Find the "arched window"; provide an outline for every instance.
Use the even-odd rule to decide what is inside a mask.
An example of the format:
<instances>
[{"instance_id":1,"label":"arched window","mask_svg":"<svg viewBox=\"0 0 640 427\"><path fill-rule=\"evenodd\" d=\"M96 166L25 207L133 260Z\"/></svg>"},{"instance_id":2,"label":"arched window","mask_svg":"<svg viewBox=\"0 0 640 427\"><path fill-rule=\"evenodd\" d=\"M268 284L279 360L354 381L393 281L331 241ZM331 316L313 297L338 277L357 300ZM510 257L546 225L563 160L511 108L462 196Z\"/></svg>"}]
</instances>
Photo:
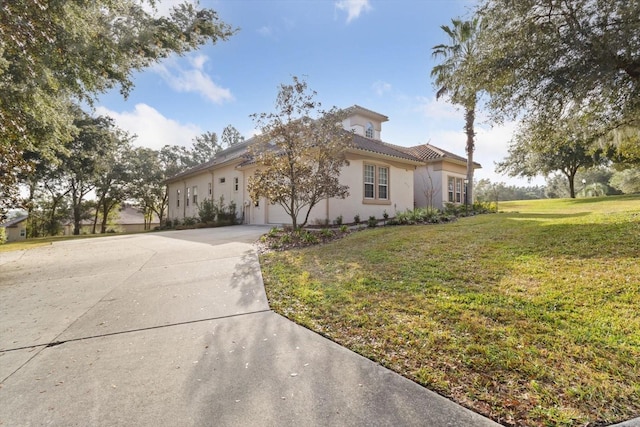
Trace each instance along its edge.
<instances>
[{"instance_id":1,"label":"arched window","mask_svg":"<svg viewBox=\"0 0 640 427\"><path fill-rule=\"evenodd\" d=\"M370 138L374 138L374 130L373 126L371 122L368 122L366 126L365 135L366 137Z\"/></svg>"}]
</instances>

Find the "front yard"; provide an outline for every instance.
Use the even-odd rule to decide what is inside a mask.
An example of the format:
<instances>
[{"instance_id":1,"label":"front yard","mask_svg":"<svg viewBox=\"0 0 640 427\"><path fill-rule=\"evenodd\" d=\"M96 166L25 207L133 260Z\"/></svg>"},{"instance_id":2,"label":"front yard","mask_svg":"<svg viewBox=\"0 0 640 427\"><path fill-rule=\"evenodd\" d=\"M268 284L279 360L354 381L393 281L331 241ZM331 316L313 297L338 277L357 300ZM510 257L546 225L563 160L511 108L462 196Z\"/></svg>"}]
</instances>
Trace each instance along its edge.
<instances>
[{"instance_id":1,"label":"front yard","mask_svg":"<svg viewBox=\"0 0 640 427\"><path fill-rule=\"evenodd\" d=\"M326 245L260 255L269 302L275 311L468 407L506 425L601 425L640 416L640 195L594 199L500 202L502 213L463 218L454 223L367 229Z\"/></svg>"}]
</instances>

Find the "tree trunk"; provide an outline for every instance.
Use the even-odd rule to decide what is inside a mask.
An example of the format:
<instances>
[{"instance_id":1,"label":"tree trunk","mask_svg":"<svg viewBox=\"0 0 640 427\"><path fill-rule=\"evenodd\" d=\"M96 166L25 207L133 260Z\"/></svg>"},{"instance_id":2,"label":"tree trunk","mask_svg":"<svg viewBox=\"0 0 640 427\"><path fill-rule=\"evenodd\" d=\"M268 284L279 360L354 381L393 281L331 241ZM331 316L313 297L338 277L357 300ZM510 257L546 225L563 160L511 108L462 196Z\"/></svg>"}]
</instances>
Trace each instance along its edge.
<instances>
[{"instance_id":1,"label":"tree trunk","mask_svg":"<svg viewBox=\"0 0 640 427\"><path fill-rule=\"evenodd\" d=\"M473 184L474 174L473 155L475 148L475 144L474 140L475 136L474 126L475 116L475 108L476 102L475 97L466 108L465 113L465 131L467 138L466 146L467 162L467 168L466 173L467 179L465 203L473 205Z\"/></svg>"},{"instance_id":2,"label":"tree trunk","mask_svg":"<svg viewBox=\"0 0 640 427\"><path fill-rule=\"evenodd\" d=\"M570 171L565 173L566 176L568 180L570 192L570 198L572 198L572 199L576 197L575 192L575 185L574 180L577 170L575 171Z\"/></svg>"}]
</instances>

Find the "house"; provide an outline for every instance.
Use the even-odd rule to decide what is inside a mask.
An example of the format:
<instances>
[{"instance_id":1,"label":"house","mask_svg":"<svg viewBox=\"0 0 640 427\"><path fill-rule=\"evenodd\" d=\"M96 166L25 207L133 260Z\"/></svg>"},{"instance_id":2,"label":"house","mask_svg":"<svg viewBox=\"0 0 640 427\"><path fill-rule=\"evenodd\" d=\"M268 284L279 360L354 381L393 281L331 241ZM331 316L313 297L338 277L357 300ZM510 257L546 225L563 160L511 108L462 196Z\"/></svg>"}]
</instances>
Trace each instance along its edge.
<instances>
[{"instance_id":1,"label":"house","mask_svg":"<svg viewBox=\"0 0 640 427\"><path fill-rule=\"evenodd\" d=\"M464 203L464 182L466 174L466 159L428 144L414 147L404 147L383 142L381 138L383 123L388 121L388 117L356 105L348 108L349 115L343 122L343 127L353 132L353 144L346 154L349 164L341 169L340 182L349 186L349 196L344 199L327 199L315 206L309 216L309 224L324 224L342 216L344 223L352 221L357 214L364 221L371 216L382 218L385 211L391 216L398 212L417 207L431 206L441 209L446 202ZM225 205L234 202L242 222L248 224L290 224L290 219L281 206L263 199L251 201L247 187L248 179L259 168L249 155L248 148L257 141L255 137L219 152L209 161L174 176L166 180L169 198L167 218L173 220L198 216L198 203L206 198L216 202L223 198Z\"/></svg>"},{"instance_id":2,"label":"house","mask_svg":"<svg viewBox=\"0 0 640 427\"><path fill-rule=\"evenodd\" d=\"M143 212L139 209L125 202L117 212L117 218L114 214L114 219L108 222L107 229L107 233L126 233L141 232L147 230L152 230L160 225L157 215L153 214L151 222L147 224L147 228L145 228L145 220ZM93 219L83 219L80 223L80 234L93 234ZM65 224L63 230L63 235L72 235L74 230L74 223L71 221ZM100 219L96 225L96 232L100 233L101 224Z\"/></svg>"},{"instance_id":3,"label":"house","mask_svg":"<svg viewBox=\"0 0 640 427\"><path fill-rule=\"evenodd\" d=\"M6 242L11 242L23 240L26 240L27 235L26 230L26 221L29 216L20 216L13 219L9 220L4 223L0 224L0 228L5 228Z\"/></svg>"}]
</instances>

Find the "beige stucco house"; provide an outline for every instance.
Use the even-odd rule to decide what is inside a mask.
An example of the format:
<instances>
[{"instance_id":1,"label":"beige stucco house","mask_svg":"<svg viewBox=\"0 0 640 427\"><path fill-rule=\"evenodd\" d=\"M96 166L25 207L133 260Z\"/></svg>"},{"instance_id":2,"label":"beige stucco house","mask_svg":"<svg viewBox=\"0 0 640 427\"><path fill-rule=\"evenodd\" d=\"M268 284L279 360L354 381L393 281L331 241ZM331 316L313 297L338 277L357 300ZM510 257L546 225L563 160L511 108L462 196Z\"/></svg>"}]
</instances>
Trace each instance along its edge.
<instances>
[{"instance_id":1,"label":"beige stucco house","mask_svg":"<svg viewBox=\"0 0 640 427\"><path fill-rule=\"evenodd\" d=\"M27 235L26 230L27 216L20 216L22 217L17 217L3 223L0 226L5 229L6 241L11 242L25 240Z\"/></svg>"},{"instance_id":2,"label":"beige stucco house","mask_svg":"<svg viewBox=\"0 0 640 427\"><path fill-rule=\"evenodd\" d=\"M331 222L341 215L345 223L352 222L356 214L365 222L371 215L381 219L385 211L392 217L398 212L417 207L431 206L441 208L445 202L464 203L464 196L456 194L458 182L461 186L465 177L465 159L428 144L410 148L386 143L381 140L382 124L389 120L386 116L356 105L347 109L350 113L343 123L344 128L353 132L353 145L346 154L350 163L341 170L340 182L349 186L349 196L344 199L327 199L315 206L309 216L309 224ZM206 198L218 201L222 196L226 205L232 201L236 204L240 220L247 224L285 224L291 222L282 207L265 199L251 200L247 188L248 179L259 167L249 158L248 147L256 141L252 138L222 151L209 161L177 175L167 180L169 203L167 218L172 220L198 216L198 203ZM453 183L453 195L451 200L447 185ZM429 196L428 204L425 194Z\"/></svg>"}]
</instances>

